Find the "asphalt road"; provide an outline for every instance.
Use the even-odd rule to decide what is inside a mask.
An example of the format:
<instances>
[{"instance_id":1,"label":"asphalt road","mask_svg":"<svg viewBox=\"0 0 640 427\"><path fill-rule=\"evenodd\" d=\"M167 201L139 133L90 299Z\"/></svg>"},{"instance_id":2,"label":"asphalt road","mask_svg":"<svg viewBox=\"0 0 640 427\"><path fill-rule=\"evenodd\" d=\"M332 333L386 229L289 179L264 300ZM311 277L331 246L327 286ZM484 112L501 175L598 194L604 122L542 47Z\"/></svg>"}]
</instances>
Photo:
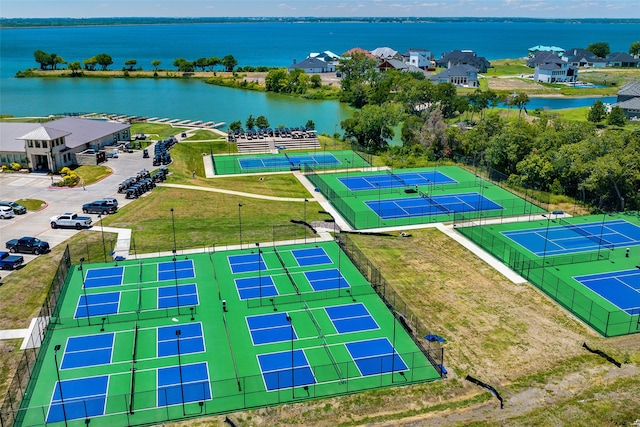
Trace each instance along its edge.
<instances>
[{"instance_id":1,"label":"asphalt road","mask_svg":"<svg viewBox=\"0 0 640 427\"><path fill-rule=\"evenodd\" d=\"M92 217L95 228L98 214L86 215L82 213L82 204L106 197L113 197L117 199L120 208L136 199L125 199L124 194L117 194L118 185L129 177L134 176L142 169L153 170L159 168L152 166L152 157L143 159L141 150L133 153L120 153L118 158L110 158L104 165L109 167L114 171L111 175L100 181L82 188L65 188L52 186L51 176L40 174L0 173L0 200L16 201L22 199L35 199L44 201L44 207L38 211L29 211L23 215L17 215L10 219L0 220L0 251L5 250L5 242L11 239L32 236L48 242L53 247L60 244L79 231L72 229L52 229L50 225L50 218L65 212L72 212ZM24 254L25 262L30 261L35 256ZM153 154L153 145L148 150ZM53 180L59 180L60 176L55 176ZM5 276L9 272L5 272L1 275Z\"/></svg>"}]
</instances>

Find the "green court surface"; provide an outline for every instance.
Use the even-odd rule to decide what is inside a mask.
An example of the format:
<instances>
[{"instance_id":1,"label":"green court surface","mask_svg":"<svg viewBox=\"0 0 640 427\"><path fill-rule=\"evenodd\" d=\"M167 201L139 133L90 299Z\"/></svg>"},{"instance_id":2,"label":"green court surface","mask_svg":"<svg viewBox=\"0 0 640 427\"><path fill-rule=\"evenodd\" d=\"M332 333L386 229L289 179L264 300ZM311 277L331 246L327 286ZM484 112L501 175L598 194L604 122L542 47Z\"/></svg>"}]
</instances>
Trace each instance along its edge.
<instances>
[{"instance_id":1,"label":"green court surface","mask_svg":"<svg viewBox=\"0 0 640 427\"><path fill-rule=\"evenodd\" d=\"M636 211L622 214L595 215L563 219L559 215L548 214L545 219L539 221L495 224L483 226L457 227L458 232L468 237L529 281L566 309L604 336L617 336L640 332L640 216Z\"/></svg>"},{"instance_id":2,"label":"green court surface","mask_svg":"<svg viewBox=\"0 0 640 427\"><path fill-rule=\"evenodd\" d=\"M15 424L23 426L47 425L72 425L113 426L155 423L356 392L371 389L440 379L439 373L336 243L332 241L311 244L269 247L171 257L148 258L104 264L73 266L53 316Z\"/></svg>"},{"instance_id":3,"label":"green court surface","mask_svg":"<svg viewBox=\"0 0 640 427\"><path fill-rule=\"evenodd\" d=\"M370 167L369 163L354 151L350 150L325 150L319 149L312 151L283 150L275 154L245 154L241 155L235 154L229 155L217 154L212 156L215 174L220 175L289 171L302 169L305 165L311 165L314 169L325 170L339 170L353 168Z\"/></svg>"},{"instance_id":4,"label":"green court surface","mask_svg":"<svg viewBox=\"0 0 640 427\"><path fill-rule=\"evenodd\" d=\"M513 194L506 190L463 169L453 166L441 166L436 168L396 169L392 171L342 171L338 173L324 173L312 167L305 167L305 175L330 202L350 225L356 229L361 229L441 222L464 221L470 219L504 217L542 213L543 209Z\"/></svg>"}]
</instances>

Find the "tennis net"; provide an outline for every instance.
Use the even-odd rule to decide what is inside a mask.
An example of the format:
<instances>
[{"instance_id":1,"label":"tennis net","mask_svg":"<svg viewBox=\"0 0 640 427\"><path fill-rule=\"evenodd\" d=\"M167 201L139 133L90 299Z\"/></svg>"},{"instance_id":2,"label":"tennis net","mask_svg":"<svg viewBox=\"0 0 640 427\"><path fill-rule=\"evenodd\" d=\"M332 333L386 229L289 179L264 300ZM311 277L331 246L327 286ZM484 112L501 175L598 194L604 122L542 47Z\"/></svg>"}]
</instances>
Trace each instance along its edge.
<instances>
[{"instance_id":1,"label":"tennis net","mask_svg":"<svg viewBox=\"0 0 640 427\"><path fill-rule=\"evenodd\" d=\"M451 211L443 205L439 204L440 203L435 202L435 200L429 196L424 192L420 190L418 190L419 195L424 198L428 200L430 204L434 206L438 209L442 211L447 214L451 214Z\"/></svg>"},{"instance_id":2,"label":"tennis net","mask_svg":"<svg viewBox=\"0 0 640 427\"><path fill-rule=\"evenodd\" d=\"M386 173L396 180L400 182L403 186L407 186L407 185L406 181L401 178L397 175L393 173L389 168L388 170L387 168Z\"/></svg>"},{"instance_id":3,"label":"tennis net","mask_svg":"<svg viewBox=\"0 0 640 427\"><path fill-rule=\"evenodd\" d=\"M559 224L591 240L599 245L612 250L614 249L614 244L603 239L601 232L600 236L594 234L583 228L569 222L560 217ZM603 231L602 225L600 231Z\"/></svg>"},{"instance_id":4,"label":"tennis net","mask_svg":"<svg viewBox=\"0 0 640 427\"><path fill-rule=\"evenodd\" d=\"M280 255L278 251L276 246L274 246L274 251L282 266L288 278L296 292L296 294L300 295L300 291L291 274L286 266L284 261Z\"/></svg>"},{"instance_id":5,"label":"tennis net","mask_svg":"<svg viewBox=\"0 0 640 427\"><path fill-rule=\"evenodd\" d=\"M315 317L311 311L307 303L303 301L303 306L315 327L318 333L318 337L320 338L324 338L324 336L322 330Z\"/></svg>"}]
</instances>

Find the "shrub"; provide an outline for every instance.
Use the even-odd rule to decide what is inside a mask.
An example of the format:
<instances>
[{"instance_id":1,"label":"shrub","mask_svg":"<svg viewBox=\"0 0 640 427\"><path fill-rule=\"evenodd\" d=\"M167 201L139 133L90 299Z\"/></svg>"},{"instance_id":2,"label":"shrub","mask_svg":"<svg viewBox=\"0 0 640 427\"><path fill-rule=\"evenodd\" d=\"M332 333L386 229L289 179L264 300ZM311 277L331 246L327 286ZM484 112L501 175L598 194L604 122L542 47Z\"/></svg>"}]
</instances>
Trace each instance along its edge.
<instances>
[{"instance_id":1,"label":"shrub","mask_svg":"<svg viewBox=\"0 0 640 427\"><path fill-rule=\"evenodd\" d=\"M19 171L21 169L21 165L18 163L14 163L16 162L12 163L11 162L11 166L12 170L17 171Z\"/></svg>"}]
</instances>

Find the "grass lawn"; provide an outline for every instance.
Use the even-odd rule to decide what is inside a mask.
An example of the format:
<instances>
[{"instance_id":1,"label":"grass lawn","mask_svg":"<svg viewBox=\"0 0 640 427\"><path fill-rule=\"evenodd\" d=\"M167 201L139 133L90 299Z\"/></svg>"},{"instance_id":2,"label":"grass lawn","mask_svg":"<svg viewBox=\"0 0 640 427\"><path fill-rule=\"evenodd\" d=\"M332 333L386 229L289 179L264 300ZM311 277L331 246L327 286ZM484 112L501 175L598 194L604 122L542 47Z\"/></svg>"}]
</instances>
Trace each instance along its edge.
<instances>
[{"instance_id":1,"label":"grass lawn","mask_svg":"<svg viewBox=\"0 0 640 427\"><path fill-rule=\"evenodd\" d=\"M29 211L37 211L44 208L46 206L46 202L36 199L20 199L15 202L23 206Z\"/></svg>"},{"instance_id":2,"label":"grass lawn","mask_svg":"<svg viewBox=\"0 0 640 427\"><path fill-rule=\"evenodd\" d=\"M98 181L108 176L114 172L110 167L106 166L79 166L74 170L80 178L79 183L84 181L85 185L89 185Z\"/></svg>"},{"instance_id":3,"label":"grass lawn","mask_svg":"<svg viewBox=\"0 0 640 427\"><path fill-rule=\"evenodd\" d=\"M188 129L185 128L175 127L168 124L146 123L135 123L131 125L131 136L138 134L143 133L152 139L163 140L170 136L174 136Z\"/></svg>"},{"instance_id":4,"label":"grass lawn","mask_svg":"<svg viewBox=\"0 0 640 427\"><path fill-rule=\"evenodd\" d=\"M188 138L182 140L189 142L193 141L208 140L221 140L226 141L226 138L213 131L205 129L198 129L188 136Z\"/></svg>"},{"instance_id":5,"label":"grass lawn","mask_svg":"<svg viewBox=\"0 0 640 427\"><path fill-rule=\"evenodd\" d=\"M272 227L288 226L291 230L287 238L304 238L304 226L292 226L290 219L303 220L305 207L307 222L326 219L328 217L317 212L323 208L315 202L283 202L257 199L197 190L187 190L168 187L157 187L148 196L140 198L136 203L122 208L117 214L103 218L104 226L130 228L134 231L132 249L139 253L145 253L172 250L173 242L168 237L172 236L172 220L170 209L174 209L177 249L205 247L216 245L238 245L240 240L240 219L244 244L250 242L271 241L273 237Z\"/></svg>"}]
</instances>

